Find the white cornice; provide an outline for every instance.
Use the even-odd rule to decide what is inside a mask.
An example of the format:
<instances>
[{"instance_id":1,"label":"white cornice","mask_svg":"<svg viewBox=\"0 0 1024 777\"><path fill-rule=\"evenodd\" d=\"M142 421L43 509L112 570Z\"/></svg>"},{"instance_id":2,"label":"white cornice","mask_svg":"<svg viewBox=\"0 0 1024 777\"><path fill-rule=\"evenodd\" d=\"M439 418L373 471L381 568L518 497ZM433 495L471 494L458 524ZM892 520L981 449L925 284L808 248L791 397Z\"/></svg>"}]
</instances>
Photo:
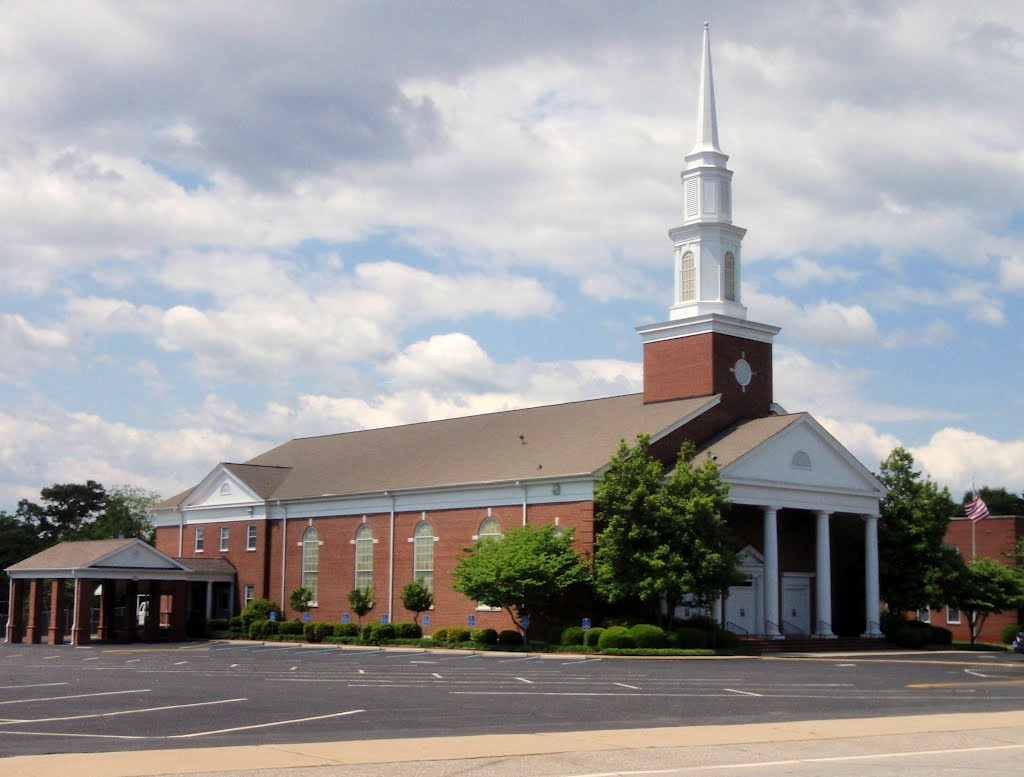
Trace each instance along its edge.
<instances>
[{"instance_id":1,"label":"white cornice","mask_svg":"<svg viewBox=\"0 0 1024 777\"><path fill-rule=\"evenodd\" d=\"M710 333L723 334L770 344L781 328L773 326L717 314L707 314L690 318L657 323L635 327L644 343L687 337Z\"/></svg>"}]
</instances>

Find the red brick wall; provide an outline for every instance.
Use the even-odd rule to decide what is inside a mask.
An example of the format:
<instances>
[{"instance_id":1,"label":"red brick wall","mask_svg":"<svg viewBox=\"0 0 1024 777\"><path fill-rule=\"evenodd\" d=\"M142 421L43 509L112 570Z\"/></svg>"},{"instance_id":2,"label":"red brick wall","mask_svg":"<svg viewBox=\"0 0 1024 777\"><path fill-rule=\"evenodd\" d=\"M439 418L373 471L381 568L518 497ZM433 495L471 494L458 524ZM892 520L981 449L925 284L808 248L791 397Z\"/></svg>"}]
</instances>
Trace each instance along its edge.
<instances>
[{"instance_id":1,"label":"red brick wall","mask_svg":"<svg viewBox=\"0 0 1024 777\"><path fill-rule=\"evenodd\" d=\"M644 347L644 401L648 403L684 398L722 394L722 404L729 408L734 418L753 418L766 416L772 400L772 344L718 333L707 333L693 336L646 343ZM735 379L730 369L742 356L750 364L754 374L745 392Z\"/></svg>"}]
</instances>

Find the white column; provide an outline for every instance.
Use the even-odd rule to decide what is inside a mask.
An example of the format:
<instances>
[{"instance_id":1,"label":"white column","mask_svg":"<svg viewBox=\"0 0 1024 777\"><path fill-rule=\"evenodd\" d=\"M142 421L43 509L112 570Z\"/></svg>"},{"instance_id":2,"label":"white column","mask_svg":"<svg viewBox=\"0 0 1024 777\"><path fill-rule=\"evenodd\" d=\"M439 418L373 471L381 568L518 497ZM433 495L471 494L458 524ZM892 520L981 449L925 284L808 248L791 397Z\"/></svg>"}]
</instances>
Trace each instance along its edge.
<instances>
[{"instance_id":1,"label":"white column","mask_svg":"<svg viewBox=\"0 0 1024 777\"><path fill-rule=\"evenodd\" d=\"M878 553L878 515L865 515L865 588L866 610L866 630L862 636L869 637L881 637L880 624L879 558Z\"/></svg>"},{"instance_id":2,"label":"white column","mask_svg":"<svg viewBox=\"0 0 1024 777\"><path fill-rule=\"evenodd\" d=\"M816 614L817 624L814 632L816 636L827 638L835 637L831 629L832 617L832 598L830 532L830 513L820 510L817 514L816 545Z\"/></svg>"},{"instance_id":3,"label":"white column","mask_svg":"<svg viewBox=\"0 0 1024 777\"><path fill-rule=\"evenodd\" d=\"M768 637L781 637L779 629L779 570L777 516L778 508L772 507L764 507L764 606L765 632Z\"/></svg>"},{"instance_id":4,"label":"white column","mask_svg":"<svg viewBox=\"0 0 1024 777\"><path fill-rule=\"evenodd\" d=\"M723 600L721 596L717 596L711 603L711 615L715 622L720 626L722 625L723 611L722 604Z\"/></svg>"}]
</instances>

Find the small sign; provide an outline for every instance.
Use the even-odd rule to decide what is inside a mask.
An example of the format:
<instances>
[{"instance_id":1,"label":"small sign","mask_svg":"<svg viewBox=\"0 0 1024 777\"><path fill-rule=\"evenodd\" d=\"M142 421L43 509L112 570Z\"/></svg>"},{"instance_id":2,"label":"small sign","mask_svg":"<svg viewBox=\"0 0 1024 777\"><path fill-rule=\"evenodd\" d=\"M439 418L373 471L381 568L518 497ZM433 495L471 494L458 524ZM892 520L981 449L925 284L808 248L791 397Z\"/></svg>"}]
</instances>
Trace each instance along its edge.
<instances>
[{"instance_id":1,"label":"small sign","mask_svg":"<svg viewBox=\"0 0 1024 777\"><path fill-rule=\"evenodd\" d=\"M387 613L381 615L381 624L386 625L389 623L389 617Z\"/></svg>"},{"instance_id":2,"label":"small sign","mask_svg":"<svg viewBox=\"0 0 1024 777\"><path fill-rule=\"evenodd\" d=\"M304 613L303 614L303 622L308 624L311 620L311 616L309 612L308 611Z\"/></svg>"},{"instance_id":3,"label":"small sign","mask_svg":"<svg viewBox=\"0 0 1024 777\"><path fill-rule=\"evenodd\" d=\"M587 631L591 629L591 618L582 618L582 627L583 631Z\"/></svg>"},{"instance_id":4,"label":"small sign","mask_svg":"<svg viewBox=\"0 0 1024 777\"><path fill-rule=\"evenodd\" d=\"M277 618L277 612L273 610L272 609L269 613L269 620L272 622L276 622Z\"/></svg>"},{"instance_id":5,"label":"small sign","mask_svg":"<svg viewBox=\"0 0 1024 777\"><path fill-rule=\"evenodd\" d=\"M530 625L530 615L524 615L521 619L521 625L524 630L528 629Z\"/></svg>"},{"instance_id":6,"label":"small sign","mask_svg":"<svg viewBox=\"0 0 1024 777\"><path fill-rule=\"evenodd\" d=\"M468 619L468 624L470 628L475 627L476 620L475 615L469 615L467 621Z\"/></svg>"},{"instance_id":7,"label":"small sign","mask_svg":"<svg viewBox=\"0 0 1024 777\"><path fill-rule=\"evenodd\" d=\"M342 623L347 625L350 621L350 617L349 613L344 613L342 616Z\"/></svg>"},{"instance_id":8,"label":"small sign","mask_svg":"<svg viewBox=\"0 0 1024 777\"><path fill-rule=\"evenodd\" d=\"M430 625L430 616L428 615L423 617L423 626L425 627L429 627Z\"/></svg>"}]
</instances>

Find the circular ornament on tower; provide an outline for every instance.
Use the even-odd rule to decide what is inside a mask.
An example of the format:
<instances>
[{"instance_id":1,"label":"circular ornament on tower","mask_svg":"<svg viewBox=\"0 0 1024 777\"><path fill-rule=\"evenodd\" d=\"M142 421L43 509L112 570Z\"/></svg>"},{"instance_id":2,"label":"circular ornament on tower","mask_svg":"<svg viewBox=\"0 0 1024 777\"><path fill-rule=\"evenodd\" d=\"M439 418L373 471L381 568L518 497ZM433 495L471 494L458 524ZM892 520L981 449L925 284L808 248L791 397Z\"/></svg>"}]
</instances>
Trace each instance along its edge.
<instances>
[{"instance_id":1,"label":"circular ornament on tower","mask_svg":"<svg viewBox=\"0 0 1024 777\"><path fill-rule=\"evenodd\" d=\"M735 378L739 385L745 389L750 384L753 373L749 363L743 358L739 358L732 369Z\"/></svg>"}]
</instances>

